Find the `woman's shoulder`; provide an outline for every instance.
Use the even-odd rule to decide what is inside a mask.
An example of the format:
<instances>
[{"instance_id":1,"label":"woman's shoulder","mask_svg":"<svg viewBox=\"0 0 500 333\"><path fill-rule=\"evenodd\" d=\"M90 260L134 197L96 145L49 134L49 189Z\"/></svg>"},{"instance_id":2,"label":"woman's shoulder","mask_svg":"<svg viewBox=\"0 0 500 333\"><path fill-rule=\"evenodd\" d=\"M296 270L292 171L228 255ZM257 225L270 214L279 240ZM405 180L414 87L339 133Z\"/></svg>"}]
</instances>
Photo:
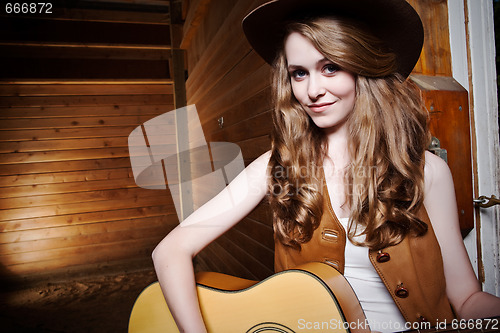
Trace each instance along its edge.
<instances>
[{"instance_id":1,"label":"woman's shoulder","mask_svg":"<svg viewBox=\"0 0 500 333\"><path fill-rule=\"evenodd\" d=\"M447 164L443 159L436 155L426 150L425 154L425 158L424 177L426 192L431 189L437 187L448 185L453 185L453 181L452 177L451 172Z\"/></svg>"},{"instance_id":2,"label":"woman's shoulder","mask_svg":"<svg viewBox=\"0 0 500 333\"><path fill-rule=\"evenodd\" d=\"M425 159L424 180L425 184L424 205L435 230L439 234L445 232L441 228L451 230L448 228L458 228L458 217L453 179L451 172L446 162L439 157L429 152L425 152ZM439 220L439 226L435 225Z\"/></svg>"}]
</instances>

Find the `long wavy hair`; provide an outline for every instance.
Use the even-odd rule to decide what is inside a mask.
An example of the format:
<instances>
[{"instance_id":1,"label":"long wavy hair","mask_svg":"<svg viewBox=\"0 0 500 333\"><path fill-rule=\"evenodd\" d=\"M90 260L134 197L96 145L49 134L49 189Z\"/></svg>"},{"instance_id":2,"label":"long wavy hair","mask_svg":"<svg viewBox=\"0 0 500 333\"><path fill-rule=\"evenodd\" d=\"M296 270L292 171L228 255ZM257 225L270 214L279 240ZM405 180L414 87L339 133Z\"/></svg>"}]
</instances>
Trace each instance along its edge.
<instances>
[{"instance_id":1,"label":"long wavy hair","mask_svg":"<svg viewBox=\"0 0 500 333\"><path fill-rule=\"evenodd\" d=\"M352 240L356 234L366 234L363 245L376 250L399 243L407 234L422 235L427 231L427 225L417 217L416 213L423 203L424 185L424 152L430 140L428 128L428 113L423 105L419 91L415 86L397 74L397 58L383 43L356 22L351 22L344 19L328 17L290 23L287 27L287 33L297 32L308 38L323 55L342 69L356 76L356 98L354 108L347 121L349 133L348 146L351 163L346 171L345 182L346 201L351 209L348 237ZM274 101L272 143L272 152L269 164L270 169L269 197L274 220L275 235L283 244L299 249L302 244L310 240L314 231L319 225L323 212L323 190L324 186L323 161L327 158L328 144L324 131L316 126L293 95L284 51L280 50L273 67L273 91Z\"/></svg>"}]
</instances>

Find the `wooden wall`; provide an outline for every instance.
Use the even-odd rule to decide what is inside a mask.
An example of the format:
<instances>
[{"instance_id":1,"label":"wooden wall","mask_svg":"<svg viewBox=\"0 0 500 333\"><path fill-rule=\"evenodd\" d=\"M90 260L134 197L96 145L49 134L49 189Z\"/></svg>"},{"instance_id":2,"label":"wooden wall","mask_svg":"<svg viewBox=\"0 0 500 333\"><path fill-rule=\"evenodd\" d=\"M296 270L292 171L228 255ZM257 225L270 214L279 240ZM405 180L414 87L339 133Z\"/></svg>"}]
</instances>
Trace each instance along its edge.
<instances>
[{"instance_id":1,"label":"wooden wall","mask_svg":"<svg viewBox=\"0 0 500 333\"><path fill-rule=\"evenodd\" d=\"M0 18L0 28L3 32L0 42L0 217L0 277L33 281L57 275L103 273L116 269L127 270L152 266L150 255L154 247L178 221L169 192L137 188L132 175L127 140L129 133L145 121L174 108L169 66L170 52L168 2L150 1L153 5L135 6L129 4L94 2L77 2L87 7L55 7L53 16L6 16Z\"/></svg>"},{"instance_id":2,"label":"wooden wall","mask_svg":"<svg viewBox=\"0 0 500 333\"><path fill-rule=\"evenodd\" d=\"M137 188L132 178L127 146L127 136L134 128L155 116L174 109L171 74L168 1L150 0L135 2L98 0L78 3L89 5L85 8L67 7L51 16L1 17L0 31L4 32L0 40L0 204L0 276L23 277L104 270L113 267L129 268L151 266L150 254L155 245L178 222L170 195L166 192ZM184 0L182 10L184 22L180 47L186 50L187 79L186 84L187 103L196 105L207 142L225 141L239 144L246 165L270 148L271 117L270 112L269 66L253 52L243 36L240 23L245 14L266 0ZM272 223L267 206L262 203L245 219L202 252L196 259L197 269L213 270L253 279L261 279L273 273L273 252ZM442 20L431 20L435 12L442 13L447 1L411 0L424 19L427 34L423 55L415 71L424 75L449 75L449 45L435 42L448 40L447 32L437 25Z\"/></svg>"},{"instance_id":3,"label":"wooden wall","mask_svg":"<svg viewBox=\"0 0 500 333\"><path fill-rule=\"evenodd\" d=\"M271 129L269 82L269 66L253 52L244 37L241 27L241 21L245 14L263 1L234 1L230 0L198 1L191 0L185 3L187 13L184 28L184 36L181 46L187 50L187 65L189 74L186 84L188 104L196 104L207 141L224 141L236 143L240 146L244 159L247 164L270 148L269 134ZM202 252L197 258L198 268L220 271L247 278L260 279L273 273L273 257L274 245L272 235L272 222L265 205L261 205L245 219ZM223 117L222 129L217 121Z\"/></svg>"}]
</instances>

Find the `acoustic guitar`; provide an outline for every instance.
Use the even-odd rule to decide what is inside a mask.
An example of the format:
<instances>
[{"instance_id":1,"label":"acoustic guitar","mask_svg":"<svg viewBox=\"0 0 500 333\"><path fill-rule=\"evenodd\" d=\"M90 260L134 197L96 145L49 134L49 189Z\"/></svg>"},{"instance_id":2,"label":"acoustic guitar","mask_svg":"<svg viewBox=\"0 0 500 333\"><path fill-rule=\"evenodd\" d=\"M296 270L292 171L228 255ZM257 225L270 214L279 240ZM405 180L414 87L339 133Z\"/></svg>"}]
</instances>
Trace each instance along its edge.
<instances>
[{"instance_id":1,"label":"acoustic guitar","mask_svg":"<svg viewBox=\"0 0 500 333\"><path fill-rule=\"evenodd\" d=\"M260 282L242 279L218 273L205 272L196 275L198 297L203 317L209 332L222 333L261 333L278 332L282 333L303 332L370 332L363 311L350 285L336 269L324 263L309 263L290 270L278 273ZM129 322L129 333L179 332L164 298L158 282L148 287L140 294L133 307Z\"/></svg>"}]
</instances>

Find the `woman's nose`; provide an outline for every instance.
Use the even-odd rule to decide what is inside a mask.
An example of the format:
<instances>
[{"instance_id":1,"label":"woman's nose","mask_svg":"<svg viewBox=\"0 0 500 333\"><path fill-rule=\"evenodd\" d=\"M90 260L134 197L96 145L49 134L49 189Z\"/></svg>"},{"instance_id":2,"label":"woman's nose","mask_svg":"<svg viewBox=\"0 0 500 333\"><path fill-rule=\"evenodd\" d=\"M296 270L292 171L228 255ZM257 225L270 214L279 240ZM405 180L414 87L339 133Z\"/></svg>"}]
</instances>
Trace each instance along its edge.
<instances>
[{"instance_id":1,"label":"woman's nose","mask_svg":"<svg viewBox=\"0 0 500 333\"><path fill-rule=\"evenodd\" d=\"M322 82L321 78L318 77L314 75L310 75L308 86L308 94L310 99L312 100L316 100L325 94L326 90L323 85Z\"/></svg>"}]
</instances>

